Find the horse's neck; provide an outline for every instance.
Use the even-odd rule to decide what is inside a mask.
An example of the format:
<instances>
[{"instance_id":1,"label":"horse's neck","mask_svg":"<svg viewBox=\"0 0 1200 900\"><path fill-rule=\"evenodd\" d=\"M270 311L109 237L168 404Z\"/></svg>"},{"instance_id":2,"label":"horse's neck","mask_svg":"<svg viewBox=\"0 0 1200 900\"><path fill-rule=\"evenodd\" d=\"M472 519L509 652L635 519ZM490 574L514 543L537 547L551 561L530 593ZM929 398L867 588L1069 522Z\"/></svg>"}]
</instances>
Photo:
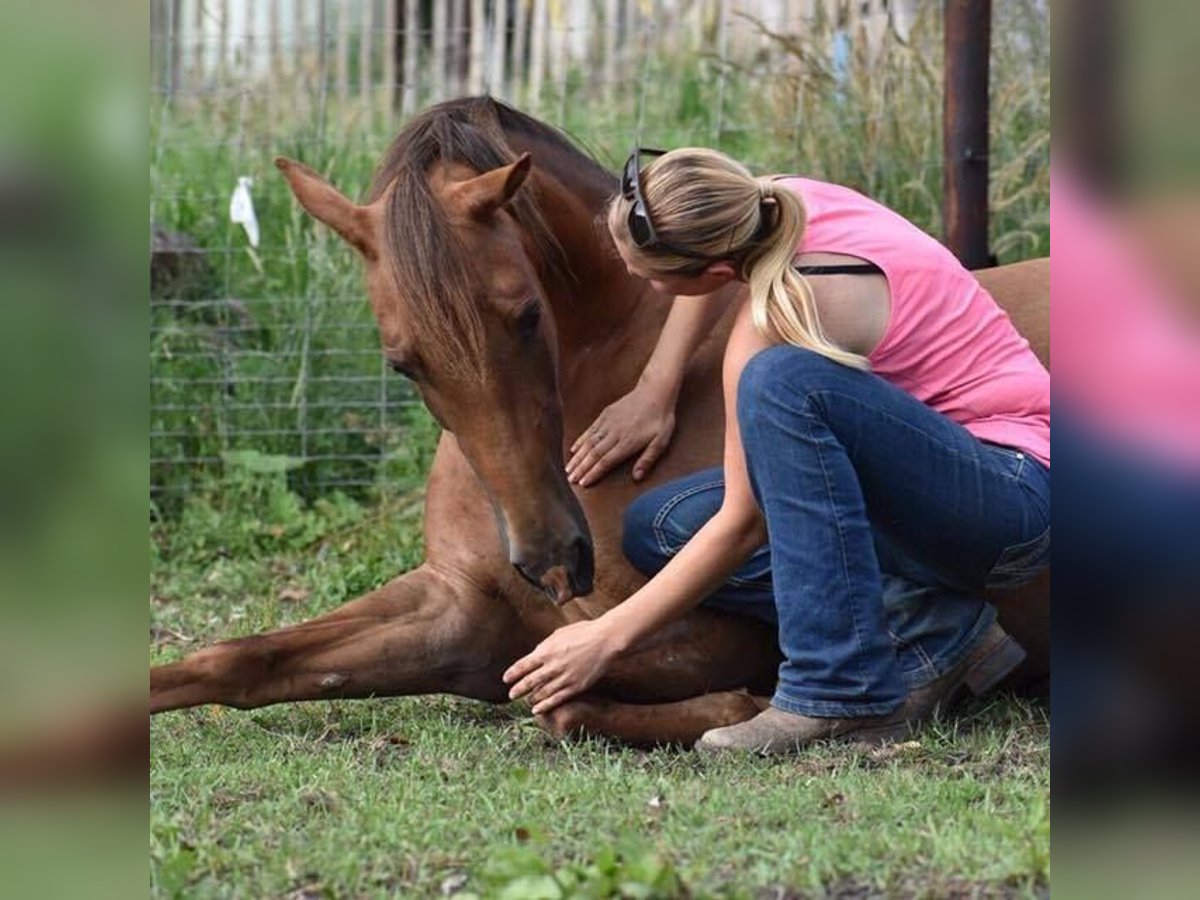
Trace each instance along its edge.
<instances>
[{"instance_id":1,"label":"horse's neck","mask_svg":"<svg viewBox=\"0 0 1200 900\"><path fill-rule=\"evenodd\" d=\"M568 189L556 178L543 172L539 181L543 213L566 255L573 278L569 284L547 285L558 337L560 383L565 407L592 406L598 402L607 402L632 387L654 347L670 302L654 293L644 281L629 276L608 235L595 202Z\"/></svg>"}]
</instances>

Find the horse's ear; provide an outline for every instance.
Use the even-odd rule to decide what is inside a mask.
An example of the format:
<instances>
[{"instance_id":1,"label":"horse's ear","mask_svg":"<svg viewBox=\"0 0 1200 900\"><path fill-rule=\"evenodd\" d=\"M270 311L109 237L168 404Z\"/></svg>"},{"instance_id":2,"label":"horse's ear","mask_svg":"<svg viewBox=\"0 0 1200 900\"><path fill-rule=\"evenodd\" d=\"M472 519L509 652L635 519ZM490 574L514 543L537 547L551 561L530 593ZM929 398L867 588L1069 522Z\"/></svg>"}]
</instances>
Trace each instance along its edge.
<instances>
[{"instance_id":1,"label":"horse's ear","mask_svg":"<svg viewBox=\"0 0 1200 900\"><path fill-rule=\"evenodd\" d=\"M375 241L370 214L366 208L355 204L307 166L284 157L276 157L274 162L286 178L292 191L302 206L315 218L332 228L368 259L376 257Z\"/></svg>"},{"instance_id":2,"label":"horse's ear","mask_svg":"<svg viewBox=\"0 0 1200 900\"><path fill-rule=\"evenodd\" d=\"M532 165L532 158L530 152L524 152L511 164L499 167L457 184L453 190L454 199L468 216L481 221L487 219L510 201L529 175Z\"/></svg>"}]
</instances>

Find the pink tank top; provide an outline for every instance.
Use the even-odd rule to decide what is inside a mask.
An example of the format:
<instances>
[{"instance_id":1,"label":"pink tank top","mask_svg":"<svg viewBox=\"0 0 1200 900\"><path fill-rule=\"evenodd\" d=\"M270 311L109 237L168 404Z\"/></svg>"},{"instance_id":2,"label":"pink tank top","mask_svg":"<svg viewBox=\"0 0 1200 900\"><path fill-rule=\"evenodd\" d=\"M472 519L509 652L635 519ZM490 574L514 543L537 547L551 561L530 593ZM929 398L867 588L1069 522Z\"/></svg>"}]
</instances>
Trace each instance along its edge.
<instances>
[{"instance_id":1,"label":"pink tank top","mask_svg":"<svg viewBox=\"0 0 1200 900\"><path fill-rule=\"evenodd\" d=\"M868 358L874 372L961 425L979 439L1022 449L1049 466L1050 454L1050 375L994 299L942 244L899 215L849 188L809 179L788 177L778 181L804 199L809 222L797 252L822 252L852 255L877 265L888 279L891 301L889 320L882 340Z\"/></svg>"}]
</instances>

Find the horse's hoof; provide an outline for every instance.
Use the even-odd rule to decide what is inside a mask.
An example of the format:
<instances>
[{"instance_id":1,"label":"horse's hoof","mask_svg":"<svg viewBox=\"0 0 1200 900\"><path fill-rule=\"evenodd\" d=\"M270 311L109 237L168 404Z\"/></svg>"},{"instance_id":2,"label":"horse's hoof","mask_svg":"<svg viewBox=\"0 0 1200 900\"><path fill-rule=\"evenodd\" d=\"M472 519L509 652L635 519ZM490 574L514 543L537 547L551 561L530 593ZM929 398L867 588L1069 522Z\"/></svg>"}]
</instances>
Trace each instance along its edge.
<instances>
[{"instance_id":1,"label":"horse's hoof","mask_svg":"<svg viewBox=\"0 0 1200 900\"><path fill-rule=\"evenodd\" d=\"M572 700L564 703L547 713L533 715L538 726L554 737L561 740L570 737L579 737L586 733L586 725L588 720L595 712L594 704L588 701Z\"/></svg>"}]
</instances>

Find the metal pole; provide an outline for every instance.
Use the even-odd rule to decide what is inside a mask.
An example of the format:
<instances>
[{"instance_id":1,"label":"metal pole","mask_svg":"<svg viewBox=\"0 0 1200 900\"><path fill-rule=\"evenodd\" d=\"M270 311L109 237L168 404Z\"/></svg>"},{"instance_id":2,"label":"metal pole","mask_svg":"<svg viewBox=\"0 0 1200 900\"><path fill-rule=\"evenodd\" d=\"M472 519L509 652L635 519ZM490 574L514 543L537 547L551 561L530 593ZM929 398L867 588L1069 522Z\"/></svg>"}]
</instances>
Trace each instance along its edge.
<instances>
[{"instance_id":1,"label":"metal pole","mask_svg":"<svg viewBox=\"0 0 1200 900\"><path fill-rule=\"evenodd\" d=\"M967 268L983 268L991 263L988 241L989 62L992 0L944 0L944 54L945 76L944 113L944 190L943 209L946 243Z\"/></svg>"}]
</instances>

